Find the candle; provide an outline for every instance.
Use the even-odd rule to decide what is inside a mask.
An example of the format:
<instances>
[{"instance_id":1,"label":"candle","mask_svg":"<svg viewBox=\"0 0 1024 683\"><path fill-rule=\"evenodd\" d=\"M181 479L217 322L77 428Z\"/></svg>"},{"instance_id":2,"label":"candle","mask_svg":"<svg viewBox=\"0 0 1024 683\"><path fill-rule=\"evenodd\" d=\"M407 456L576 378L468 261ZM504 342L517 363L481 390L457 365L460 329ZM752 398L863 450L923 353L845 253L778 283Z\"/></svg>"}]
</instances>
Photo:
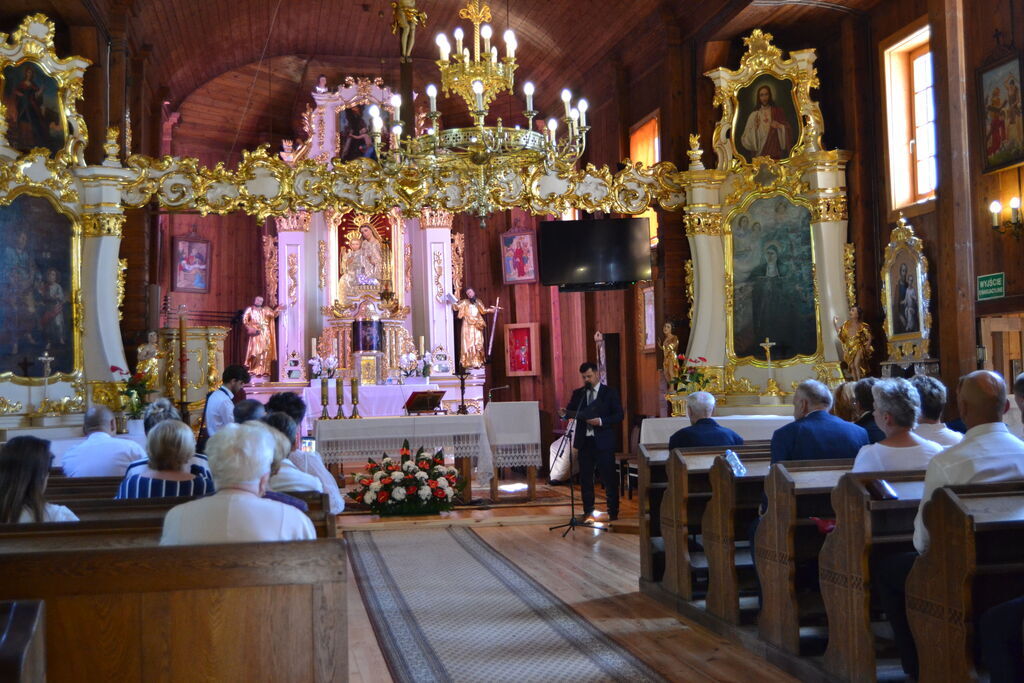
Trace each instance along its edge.
<instances>
[{"instance_id":1,"label":"candle","mask_svg":"<svg viewBox=\"0 0 1024 683\"><path fill-rule=\"evenodd\" d=\"M402 99L401 95L396 93L391 96L390 101L394 112L393 116L395 121L401 120L401 116L400 111L401 111Z\"/></svg>"},{"instance_id":2,"label":"candle","mask_svg":"<svg viewBox=\"0 0 1024 683\"><path fill-rule=\"evenodd\" d=\"M436 36L435 42L439 49L441 61L445 62L449 61L450 46L446 34L441 33Z\"/></svg>"},{"instance_id":3,"label":"candle","mask_svg":"<svg viewBox=\"0 0 1024 683\"><path fill-rule=\"evenodd\" d=\"M437 109L436 103L437 93L437 87L433 84L429 84L426 89L427 94L429 99L429 108L431 113L436 113Z\"/></svg>"},{"instance_id":4,"label":"candle","mask_svg":"<svg viewBox=\"0 0 1024 683\"><path fill-rule=\"evenodd\" d=\"M480 34L484 41L484 52L491 52L490 40L492 36L492 28L488 24L484 24L480 29Z\"/></svg>"},{"instance_id":5,"label":"candle","mask_svg":"<svg viewBox=\"0 0 1024 683\"><path fill-rule=\"evenodd\" d=\"M327 373L323 371L320 378L321 382L321 401L322 407L321 419L329 419L328 407L329 403L329 389Z\"/></svg>"},{"instance_id":6,"label":"candle","mask_svg":"<svg viewBox=\"0 0 1024 683\"><path fill-rule=\"evenodd\" d=\"M526 100L526 108L529 112L533 110L533 97L535 90L534 84L531 82L526 82L524 85L524 93Z\"/></svg>"},{"instance_id":7,"label":"candle","mask_svg":"<svg viewBox=\"0 0 1024 683\"><path fill-rule=\"evenodd\" d=\"M337 411L336 414L335 419L344 419L344 413L343 407L344 401L344 387L343 380L340 371L336 374L335 380L336 402Z\"/></svg>"},{"instance_id":8,"label":"candle","mask_svg":"<svg viewBox=\"0 0 1024 683\"><path fill-rule=\"evenodd\" d=\"M1010 200L1011 214L1011 219L1014 224L1020 223L1020 211L1021 201L1019 197L1014 197Z\"/></svg>"},{"instance_id":9,"label":"candle","mask_svg":"<svg viewBox=\"0 0 1024 683\"><path fill-rule=\"evenodd\" d=\"M316 350L317 342L317 338L312 336L311 341L311 358L317 356L317 348Z\"/></svg>"},{"instance_id":10,"label":"candle","mask_svg":"<svg viewBox=\"0 0 1024 683\"><path fill-rule=\"evenodd\" d=\"M989 208L992 219L992 227L995 228L999 227L1000 223L1000 216L1002 209L1002 205L997 199L991 202Z\"/></svg>"},{"instance_id":11,"label":"candle","mask_svg":"<svg viewBox=\"0 0 1024 683\"><path fill-rule=\"evenodd\" d=\"M463 52L463 41L464 33L462 27L457 27L454 31L454 35L456 42L456 46L455 51L460 54L464 53Z\"/></svg>"},{"instance_id":12,"label":"candle","mask_svg":"<svg viewBox=\"0 0 1024 683\"><path fill-rule=\"evenodd\" d=\"M570 137L573 138L577 135L577 128L579 120L580 114L577 108L572 108L570 112L569 129Z\"/></svg>"},{"instance_id":13,"label":"candle","mask_svg":"<svg viewBox=\"0 0 1024 683\"><path fill-rule=\"evenodd\" d=\"M548 132L550 141L552 145L555 145L557 140L556 136L558 124L557 120L551 117L548 121Z\"/></svg>"},{"instance_id":14,"label":"candle","mask_svg":"<svg viewBox=\"0 0 1024 683\"><path fill-rule=\"evenodd\" d=\"M581 98L578 103L577 108L579 112L580 117L579 124L582 127L586 127L586 114L589 108L589 104L587 100Z\"/></svg>"},{"instance_id":15,"label":"candle","mask_svg":"<svg viewBox=\"0 0 1024 683\"><path fill-rule=\"evenodd\" d=\"M506 47L507 55L508 59L514 59L517 46L517 42L514 33L511 29L507 29L504 33L503 36Z\"/></svg>"},{"instance_id":16,"label":"candle","mask_svg":"<svg viewBox=\"0 0 1024 683\"><path fill-rule=\"evenodd\" d=\"M567 117L570 115L572 95L570 90L566 88L562 90L561 94L561 98L564 104L565 110L565 116Z\"/></svg>"},{"instance_id":17,"label":"candle","mask_svg":"<svg viewBox=\"0 0 1024 683\"><path fill-rule=\"evenodd\" d=\"M421 357L424 355L425 345L425 338L421 335L419 338L419 354Z\"/></svg>"},{"instance_id":18,"label":"candle","mask_svg":"<svg viewBox=\"0 0 1024 683\"><path fill-rule=\"evenodd\" d=\"M482 81L478 80L472 81L472 89L475 95L476 107L478 111L483 111L484 107L483 97L484 87Z\"/></svg>"},{"instance_id":19,"label":"candle","mask_svg":"<svg viewBox=\"0 0 1024 683\"><path fill-rule=\"evenodd\" d=\"M180 401L183 407L187 400L188 378L187 367L188 362L187 351L187 315L185 305L179 306L179 384L180 382L179 393Z\"/></svg>"}]
</instances>

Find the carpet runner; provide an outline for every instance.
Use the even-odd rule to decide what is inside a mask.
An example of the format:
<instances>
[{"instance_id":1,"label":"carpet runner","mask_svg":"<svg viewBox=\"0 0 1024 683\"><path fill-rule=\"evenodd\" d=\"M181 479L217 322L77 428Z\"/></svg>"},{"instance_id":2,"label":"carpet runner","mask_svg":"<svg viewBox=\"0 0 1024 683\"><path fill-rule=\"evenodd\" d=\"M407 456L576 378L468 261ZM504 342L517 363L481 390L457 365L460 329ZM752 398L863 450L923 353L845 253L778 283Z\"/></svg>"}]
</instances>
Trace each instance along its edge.
<instances>
[{"instance_id":1,"label":"carpet runner","mask_svg":"<svg viewBox=\"0 0 1024 683\"><path fill-rule=\"evenodd\" d=\"M654 671L571 609L567 605L490 546L468 528L454 527L447 529L345 532L351 560L367 610L392 676L399 682L438 681L662 681Z\"/></svg>"}]
</instances>

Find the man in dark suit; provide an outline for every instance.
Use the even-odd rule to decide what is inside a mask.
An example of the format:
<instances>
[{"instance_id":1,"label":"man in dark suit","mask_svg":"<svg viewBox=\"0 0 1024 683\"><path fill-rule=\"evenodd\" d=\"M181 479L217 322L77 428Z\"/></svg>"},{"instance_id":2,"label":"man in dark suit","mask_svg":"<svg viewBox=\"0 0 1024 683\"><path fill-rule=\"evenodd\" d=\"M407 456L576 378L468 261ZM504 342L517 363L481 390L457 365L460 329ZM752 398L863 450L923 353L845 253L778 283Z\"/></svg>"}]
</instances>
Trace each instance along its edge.
<instances>
[{"instance_id":1,"label":"man in dark suit","mask_svg":"<svg viewBox=\"0 0 1024 683\"><path fill-rule=\"evenodd\" d=\"M854 423L867 431L870 443L875 443L886 438L885 434L877 424L874 412L874 401L872 388L879 380L873 377L865 377L857 382L854 386L854 397L862 413L860 417Z\"/></svg>"},{"instance_id":2,"label":"man in dark suit","mask_svg":"<svg viewBox=\"0 0 1024 683\"><path fill-rule=\"evenodd\" d=\"M594 472L596 467L606 492L608 513L611 520L617 520L619 511L618 488L614 456L616 448L614 425L623 421L623 410L617 391L600 383L596 364L587 361L579 367L584 386L574 391L567 407L561 414L576 417L576 429L572 445L578 450L580 485L584 519L594 516Z\"/></svg>"},{"instance_id":3,"label":"man in dark suit","mask_svg":"<svg viewBox=\"0 0 1024 683\"><path fill-rule=\"evenodd\" d=\"M676 431L669 439L669 449L686 447L742 445L744 441L735 431L721 426L711 418L715 404L715 397L708 392L698 391L688 395L686 399L686 413L691 425Z\"/></svg>"},{"instance_id":4,"label":"man in dark suit","mask_svg":"<svg viewBox=\"0 0 1024 683\"><path fill-rule=\"evenodd\" d=\"M795 421L774 431L771 443L771 462L800 460L854 458L861 447L870 443L865 429L829 413L832 403L832 394L824 384L815 380L805 380L797 388L793 398Z\"/></svg>"}]
</instances>

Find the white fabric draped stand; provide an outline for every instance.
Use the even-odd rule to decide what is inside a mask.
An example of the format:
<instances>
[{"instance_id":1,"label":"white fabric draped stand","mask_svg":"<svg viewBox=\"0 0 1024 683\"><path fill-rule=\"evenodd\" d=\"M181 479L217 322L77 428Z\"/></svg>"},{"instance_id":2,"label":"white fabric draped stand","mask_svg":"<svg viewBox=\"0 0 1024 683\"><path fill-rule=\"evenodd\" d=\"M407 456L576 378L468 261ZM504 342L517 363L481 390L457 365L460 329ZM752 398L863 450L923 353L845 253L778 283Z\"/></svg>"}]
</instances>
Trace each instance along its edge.
<instances>
[{"instance_id":1,"label":"white fabric draped stand","mask_svg":"<svg viewBox=\"0 0 1024 683\"><path fill-rule=\"evenodd\" d=\"M536 489L536 468L542 464L540 435L539 402L534 401L488 403L483 413L490 443L493 450L495 468L508 467L527 467L527 495L529 500L535 499ZM491 482L492 500L498 500L497 475Z\"/></svg>"}]
</instances>

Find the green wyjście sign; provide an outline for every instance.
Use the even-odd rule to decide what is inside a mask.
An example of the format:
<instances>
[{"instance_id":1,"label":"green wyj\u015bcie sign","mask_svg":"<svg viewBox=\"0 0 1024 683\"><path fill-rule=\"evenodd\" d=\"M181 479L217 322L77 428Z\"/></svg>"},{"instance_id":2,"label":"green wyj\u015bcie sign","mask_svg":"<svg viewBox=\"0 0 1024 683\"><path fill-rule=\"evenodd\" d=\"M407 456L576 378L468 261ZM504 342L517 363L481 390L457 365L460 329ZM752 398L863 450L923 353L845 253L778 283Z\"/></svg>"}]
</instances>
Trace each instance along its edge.
<instances>
[{"instance_id":1,"label":"green wyj\u015bcie sign","mask_svg":"<svg viewBox=\"0 0 1024 683\"><path fill-rule=\"evenodd\" d=\"M1005 273L994 273L977 277L977 300L984 300L1000 298L1005 296Z\"/></svg>"}]
</instances>

